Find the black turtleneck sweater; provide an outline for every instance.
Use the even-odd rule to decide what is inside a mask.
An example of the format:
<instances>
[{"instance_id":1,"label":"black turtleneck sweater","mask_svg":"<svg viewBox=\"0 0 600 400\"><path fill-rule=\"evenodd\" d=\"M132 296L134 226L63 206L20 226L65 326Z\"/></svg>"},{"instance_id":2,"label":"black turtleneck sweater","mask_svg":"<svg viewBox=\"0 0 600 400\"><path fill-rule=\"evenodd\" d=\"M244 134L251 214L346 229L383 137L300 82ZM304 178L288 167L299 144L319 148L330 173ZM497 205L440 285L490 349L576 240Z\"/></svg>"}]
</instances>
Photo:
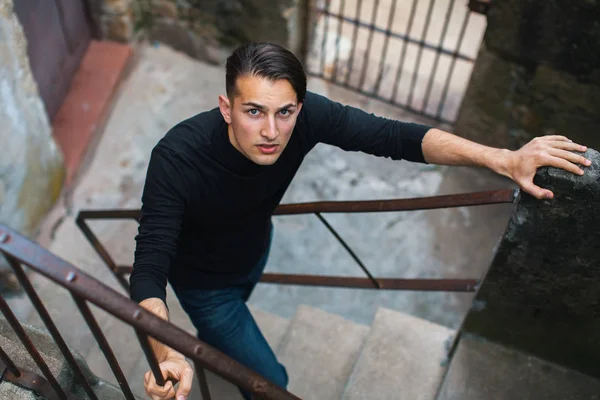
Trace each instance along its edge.
<instances>
[{"instance_id":1,"label":"black turtleneck sweater","mask_svg":"<svg viewBox=\"0 0 600 400\"><path fill-rule=\"evenodd\" d=\"M425 163L421 148L422 139L430 127L422 125L385 119L349 106L344 106L319 95L308 92L288 144L275 164L268 166L260 166L252 162L235 149L228 139L227 126L218 108L198 114L176 125L159 142L152 151L142 197L142 214L136 245L134 266L130 281L132 298L138 302L153 296L165 300L167 279L172 285L187 288L219 288L239 282L252 270L267 248L271 226L271 214L279 203L307 153L319 142L334 145L348 151L361 151L373 155Z\"/></svg>"}]
</instances>

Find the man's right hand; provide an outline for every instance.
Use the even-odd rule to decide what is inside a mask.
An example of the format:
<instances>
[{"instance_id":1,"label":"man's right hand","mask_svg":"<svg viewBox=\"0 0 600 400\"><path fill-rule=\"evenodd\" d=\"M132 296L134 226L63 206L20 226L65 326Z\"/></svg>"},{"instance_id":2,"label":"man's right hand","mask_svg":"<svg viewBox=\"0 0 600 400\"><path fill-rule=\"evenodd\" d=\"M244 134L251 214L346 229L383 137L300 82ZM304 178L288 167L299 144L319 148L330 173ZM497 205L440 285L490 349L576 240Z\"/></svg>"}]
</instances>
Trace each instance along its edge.
<instances>
[{"instance_id":1,"label":"man's right hand","mask_svg":"<svg viewBox=\"0 0 600 400\"><path fill-rule=\"evenodd\" d=\"M166 382L164 386L158 385L152 372L148 371L144 377L144 383L146 394L153 400L167 400L174 399L176 395L176 400L186 400L191 390L193 376L194 372L190 365L186 360L184 356L179 354L170 356L159 364L160 369ZM174 384L179 381L179 388L175 394Z\"/></svg>"}]
</instances>

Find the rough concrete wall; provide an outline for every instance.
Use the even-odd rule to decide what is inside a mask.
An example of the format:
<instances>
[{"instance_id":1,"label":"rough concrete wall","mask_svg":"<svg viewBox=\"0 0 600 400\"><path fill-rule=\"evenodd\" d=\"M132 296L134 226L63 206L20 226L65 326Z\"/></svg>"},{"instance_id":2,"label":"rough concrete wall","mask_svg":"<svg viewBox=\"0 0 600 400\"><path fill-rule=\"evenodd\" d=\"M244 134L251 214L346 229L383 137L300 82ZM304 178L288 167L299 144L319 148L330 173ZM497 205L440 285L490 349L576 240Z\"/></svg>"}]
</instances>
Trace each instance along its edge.
<instances>
[{"instance_id":1,"label":"rough concrete wall","mask_svg":"<svg viewBox=\"0 0 600 400\"><path fill-rule=\"evenodd\" d=\"M526 194L521 194L504 237L461 330L558 364L600 378L600 290L600 231L597 226L600 217L600 153L589 148L585 156L592 161L592 166L585 168L584 176L577 176L563 170L545 167L539 170L534 180L536 184L554 191L556 199L539 201Z\"/></svg>"},{"instance_id":2,"label":"rough concrete wall","mask_svg":"<svg viewBox=\"0 0 600 400\"><path fill-rule=\"evenodd\" d=\"M600 46L600 2L586 0L508 0L492 4L488 17L488 27L456 125L456 133L489 145L512 148L518 148L535 136L557 133L564 134L576 141L600 149L600 137L596 133L600 127L600 54L597 50Z\"/></svg>"},{"instance_id":3,"label":"rough concrete wall","mask_svg":"<svg viewBox=\"0 0 600 400\"><path fill-rule=\"evenodd\" d=\"M106 39L126 42L132 39L136 28L146 29L150 39L165 43L195 58L215 64L221 64L233 48L242 43L250 41L271 41L286 46L298 54L301 46L299 21L303 10L299 9L299 0L279 0L275 1L261 0L125 0L97 0L95 8L96 19L100 27L102 37Z\"/></svg>"},{"instance_id":4,"label":"rough concrete wall","mask_svg":"<svg viewBox=\"0 0 600 400\"><path fill-rule=\"evenodd\" d=\"M62 186L64 173L62 156L51 135L51 128L30 69L26 48L26 40L21 27L12 9L12 0L0 0L0 196L0 221L29 236L33 236L40 222L59 196Z\"/></svg>"},{"instance_id":5,"label":"rough concrete wall","mask_svg":"<svg viewBox=\"0 0 600 400\"><path fill-rule=\"evenodd\" d=\"M133 38L136 22L136 2L142 3L142 0L93 0L93 8L92 12L96 23L100 31L99 33L102 39L111 40L124 43L128 42Z\"/></svg>"},{"instance_id":6,"label":"rough concrete wall","mask_svg":"<svg viewBox=\"0 0 600 400\"><path fill-rule=\"evenodd\" d=\"M151 39L164 42L196 58L216 64L222 63L233 48L242 43L253 41L271 41L290 48L296 52L299 44L295 34L297 15L297 0L248 0L244 1L234 0L189 0L184 2L175 0L150 0L147 8L150 34Z\"/></svg>"}]
</instances>

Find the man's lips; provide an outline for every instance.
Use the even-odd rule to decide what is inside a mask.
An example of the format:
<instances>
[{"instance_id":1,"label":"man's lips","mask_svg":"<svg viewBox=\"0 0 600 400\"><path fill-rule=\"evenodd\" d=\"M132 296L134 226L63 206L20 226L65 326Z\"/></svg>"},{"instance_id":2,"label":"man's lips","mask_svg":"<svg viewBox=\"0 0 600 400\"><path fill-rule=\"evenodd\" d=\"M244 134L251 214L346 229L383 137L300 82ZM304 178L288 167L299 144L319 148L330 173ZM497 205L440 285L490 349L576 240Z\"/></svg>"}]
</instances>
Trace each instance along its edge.
<instances>
[{"instance_id":1,"label":"man's lips","mask_svg":"<svg viewBox=\"0 0 600 400\"><path fill-rule=\"evenodd\" d=\"M277 149L279 145L277 144L259 144L261 145L257 145L257 146L262 153L266 154L270 154L274 153Z\"/></svg>"}]
</instances>

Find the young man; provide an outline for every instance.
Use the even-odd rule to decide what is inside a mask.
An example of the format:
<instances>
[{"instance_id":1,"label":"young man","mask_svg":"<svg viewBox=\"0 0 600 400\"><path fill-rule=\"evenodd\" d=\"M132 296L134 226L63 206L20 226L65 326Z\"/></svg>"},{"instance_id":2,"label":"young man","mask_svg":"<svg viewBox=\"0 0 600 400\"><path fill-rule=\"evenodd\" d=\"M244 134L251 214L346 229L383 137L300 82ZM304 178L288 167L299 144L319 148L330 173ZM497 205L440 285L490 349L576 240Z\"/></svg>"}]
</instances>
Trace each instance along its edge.
<instances>
[{"instance_id":1,"label":"young man","mask_svg":"<svg viewBox=\"0 0 600 400\"><path fill-rule=\"evenodd\" d=\"M165 303L167 280L171 284L181 304L197 329L199 338L261 374L274 383L286 388L288 380L285 368L280 364L255 323L245 303L262 273L267 260L272 232L271 216L307 153L318 143L328 143L349 151L360 151L378 156L424 163L481 166L513 179L523 190L540 199L554 197L551 192L532 184L538 166L555 166L579 175L584 173L578 165L587 166L591 162L571 151L584 152L585 148L561 136L548 136L535 139L516 152L486 147L431 127L381 118L306 91L306 75L300 62L287 50L274 44L263 43L240 46L226 61L226 96L219 96L219 107L199 114L176 125L161 139L152 152L142 199L143 204L131 283L131 297L149 310L167 320L168 312ZM190 390L193 372L183 355L161 344L152 342L164 376L180 382L176 400L185 399ZM170 381L163 388L156 384L149 371L145 376L145 388L152 399L172 399L176 394Z\"/></svg>"}]
</instances>

